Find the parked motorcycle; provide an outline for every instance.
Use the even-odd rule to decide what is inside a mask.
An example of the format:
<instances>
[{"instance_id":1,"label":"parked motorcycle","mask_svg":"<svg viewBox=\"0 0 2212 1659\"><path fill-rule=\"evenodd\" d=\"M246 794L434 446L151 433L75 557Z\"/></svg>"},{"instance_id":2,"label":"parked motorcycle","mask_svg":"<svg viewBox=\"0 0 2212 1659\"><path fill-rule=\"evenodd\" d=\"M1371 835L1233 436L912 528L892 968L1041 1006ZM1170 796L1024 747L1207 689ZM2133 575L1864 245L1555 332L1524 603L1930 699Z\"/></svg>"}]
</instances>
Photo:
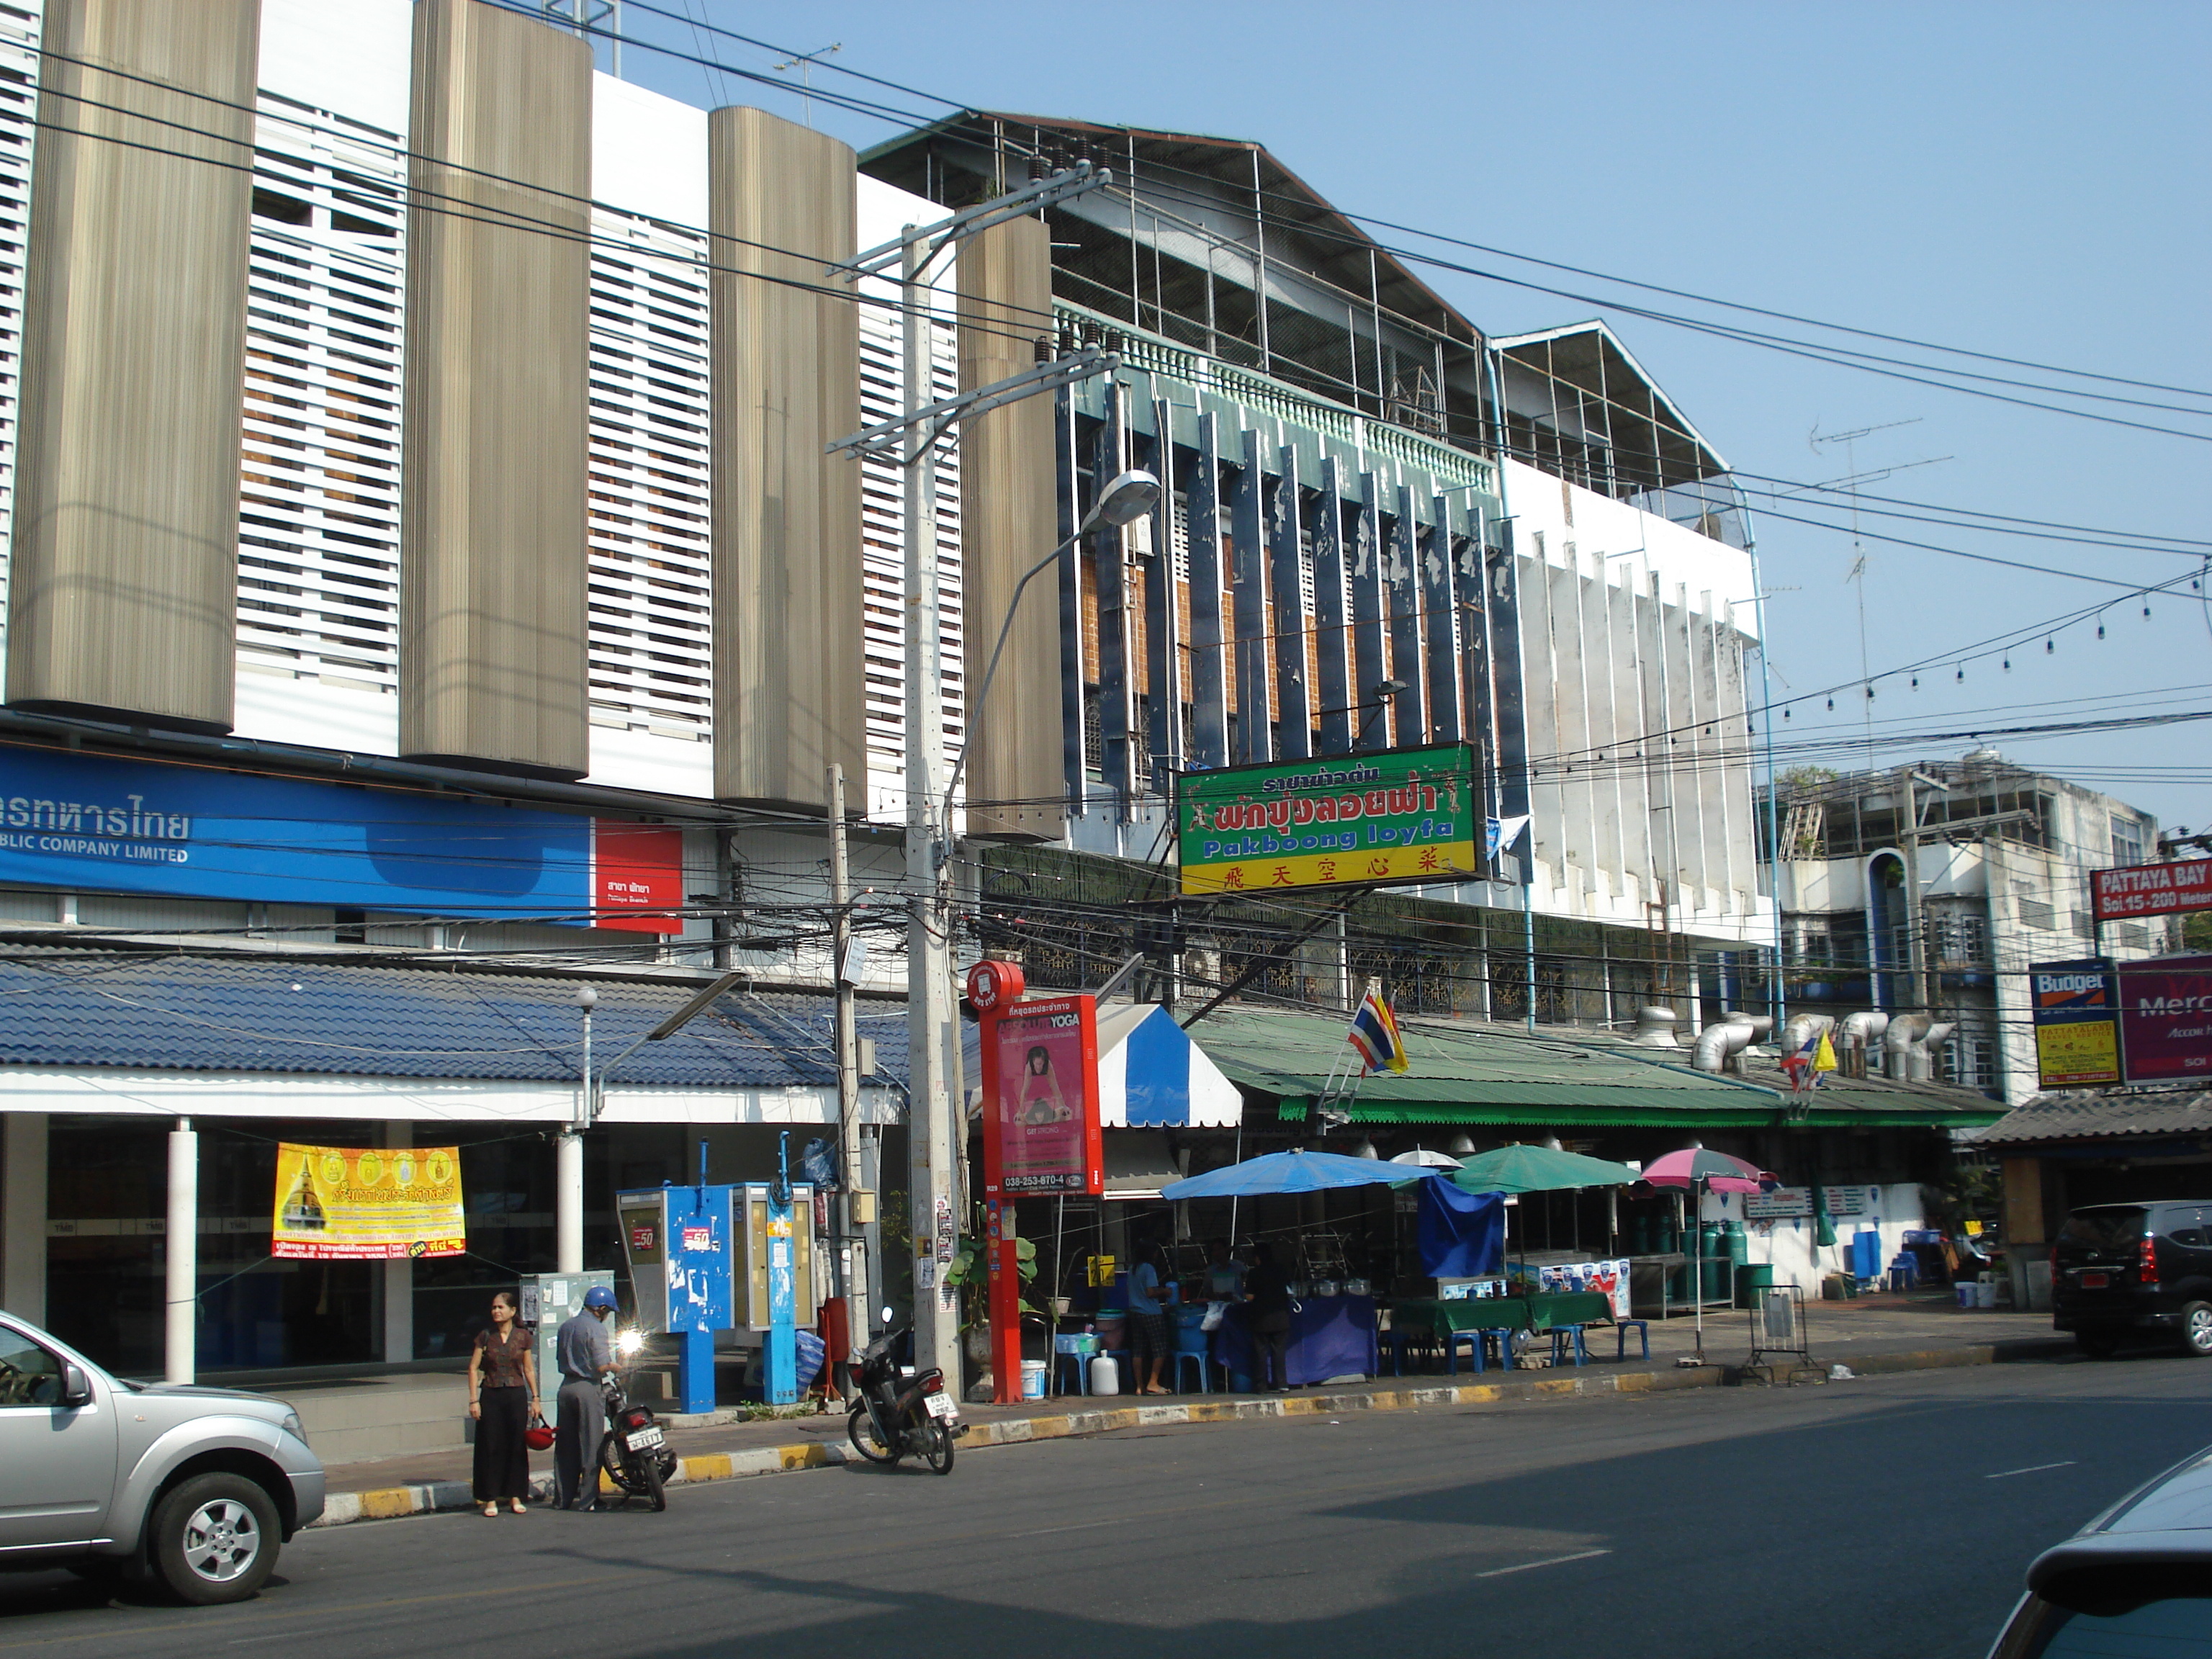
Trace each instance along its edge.
<instances>
[{"instance_id":1,"label":"parked motorcycle","mask_svg":"<svg viewBox=\"0 0 2212 1659\"><path fill-rule=\"evenodd\" d=\"M633 1496L648 1498L654 1511L665 1510L665 1485L676 1471L677 1456L665 1444L665 1436L650 1406L629 1400L623 1378L646 1345L641 1332L624 1331L614 1343L617 1358L626 1364L601 1376L601 1388L606 1407L607 1427L599 1444L597 1462L620 1494L617 1502L625 1505Z\"/></svg>"},{"instance_id":2,"label":"parked motorcycle","mask_svg":"<svg viewBox=\"0 0 2212 1659\"><path fill-rule=\"evenodd\" d=\"M907 1455L919 1455L936 1474L950 1474L954 1460L954 1437L959 1431L957 1407L940 1370L932 1367L904 1378L893 1352L901 1333L888 1329L860 1352L853 1364L860 1392L848 1414L848 1436L854 1449L868 1462L893 1466ZM887 1328L894 1315L885 1307L881 1316Z\"/></svg>"}]
</instances>

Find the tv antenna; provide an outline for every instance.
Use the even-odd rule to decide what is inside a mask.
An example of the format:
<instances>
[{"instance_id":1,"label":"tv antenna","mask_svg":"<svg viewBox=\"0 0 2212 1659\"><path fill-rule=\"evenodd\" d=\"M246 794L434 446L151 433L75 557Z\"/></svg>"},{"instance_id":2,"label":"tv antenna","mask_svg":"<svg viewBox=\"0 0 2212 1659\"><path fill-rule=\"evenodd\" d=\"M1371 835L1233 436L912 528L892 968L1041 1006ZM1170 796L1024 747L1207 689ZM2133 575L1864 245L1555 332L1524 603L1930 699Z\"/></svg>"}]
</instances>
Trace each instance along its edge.
<instances>
[{"instance_id":1,"label":"tv antenna","mask_svg":"<svg viewBox=\"0 0 2212 1659\"><path fill-rule=\"evenodd\" d=\"M1869 744L1873 735L1872 704L1873 699L1868 632L1865 579L1869 563L1861 533L1858 484L1879 480L1909 467L1933 465L1951 457L1932 458L1863 471L1856 467L1856 442L1877 433L1920 422L1923 418L1915 416L1838 433L1820 434L1817 422L1808 434L1808 447L1818 455L1825 446L1842 445L1845 448L1848 475L1813 489L1847 490L1850 504L1852 562L1844 580L1856 586L1856 602L1862 664L1863 712Z\"/></svg>"},{"instance_id":2,"label":"tv antenna","mask_svg":"<svg viewBox=\"0 0 2212 1659\"><path fill-rule=\"evenodd\" d=\"M772 66L775 72L785 72L795 68L799 70L802 79L802 99L805 125L811 128L811 71L818 61L842 51L842 42L830 44L810 52L799 54Z\"/></svg>"}]
</instances>

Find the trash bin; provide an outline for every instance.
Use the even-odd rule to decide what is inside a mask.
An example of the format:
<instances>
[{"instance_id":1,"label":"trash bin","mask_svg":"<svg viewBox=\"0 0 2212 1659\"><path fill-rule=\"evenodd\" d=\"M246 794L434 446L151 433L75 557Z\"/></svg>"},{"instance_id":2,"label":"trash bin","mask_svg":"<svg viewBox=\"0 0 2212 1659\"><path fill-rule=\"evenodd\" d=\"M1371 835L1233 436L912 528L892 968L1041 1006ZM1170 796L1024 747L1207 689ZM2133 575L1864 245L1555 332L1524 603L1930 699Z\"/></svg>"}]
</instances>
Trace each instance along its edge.
<instances>
[{"instance_id":1,"label":"trash bin","mask_svg":"<svg viewBox=\"0 0 2212 1659\"><path fill-rule=\"evenodd\" d=\"M1774 1267L1770 1264L1743 1264L1734 1267L1735 1307L1748 1310L1758 1305L1760 1294L1774 1285Z\"/></svg>"}]
</instances>

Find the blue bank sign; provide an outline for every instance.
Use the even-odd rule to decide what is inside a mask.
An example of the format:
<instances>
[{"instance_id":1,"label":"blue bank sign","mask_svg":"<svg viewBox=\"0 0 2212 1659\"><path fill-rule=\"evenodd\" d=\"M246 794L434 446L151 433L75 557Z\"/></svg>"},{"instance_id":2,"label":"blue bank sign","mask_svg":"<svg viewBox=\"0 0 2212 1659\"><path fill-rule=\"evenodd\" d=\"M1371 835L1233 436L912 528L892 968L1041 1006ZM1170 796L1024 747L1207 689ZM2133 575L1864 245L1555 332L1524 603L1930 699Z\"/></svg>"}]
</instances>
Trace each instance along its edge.
<instances>
[{"instance_id":1,"label":"blue bank sign","mask_svg":"<svg viewBox=\"0 0 2212 1659\"><path fill-rule=\"evenodd\" d=\"M140 762L0 745L0 883L487 918L524 916L582 921L604 903L603 885L646 890L636 867L642 837L663 838L680 866L680 832L651 826L599 826L589 817L379 786L313 782L185 764ZM621 883L598 879L599 829L623 836ZM640 916L627 920L655 932L681 928Z\"/></svg>"}]
</instances>

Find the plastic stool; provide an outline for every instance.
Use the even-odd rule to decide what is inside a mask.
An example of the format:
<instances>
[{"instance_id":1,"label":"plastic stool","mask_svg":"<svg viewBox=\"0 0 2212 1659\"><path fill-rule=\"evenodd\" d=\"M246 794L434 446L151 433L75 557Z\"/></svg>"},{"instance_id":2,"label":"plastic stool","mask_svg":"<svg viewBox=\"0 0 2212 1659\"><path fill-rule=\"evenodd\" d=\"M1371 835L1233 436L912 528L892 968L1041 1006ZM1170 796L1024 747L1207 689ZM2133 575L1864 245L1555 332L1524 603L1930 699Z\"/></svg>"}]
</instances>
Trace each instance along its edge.
<instances>
[{"instance_id":1,"label":"plastic stool","mask_svg":"<svg viewBox=\"0 0 2212 1659\"><path fill-rule=\"evenodd\" d=\"M1054 1354L1054 1391L1062 1395L1071 1393L1087 1395L1089 1392L1088 1372L1090 1354L1062 1352ZM1073 1364L1074 1368L1078 1386L1071 1390L1064 1386L1064 1374L1061 1368Z\"/></svg>"},{"instance_id":2,"label":"plastic stool","mask_svg":"<svg viewBox=\"0 0 2212 1659\"><path fill-rule=\"evenodd\" d=\"M1649 1321L1638 1319L1616 1321L1617 1341L1617 1360L1625 1360L1626 1339L1628 1329L1634 1328L1638 1334L1642 1347L1641 1358L1650 1358L1649 1330Z\"/></svg>"},{"instance_id":3,"label":"plastic stool","mask_svg":"<svg viewBox=\"0 0 2212 1659\"><path fill-rule=\"evenodd\" d=\"M1574 1366L1582 1367L1588 1359L1582 1324L1553 1326L1550 1330L1552 1364L1561 1365L1571 1352Z\"/></svg>"},{"instance_id":4,"label":"plastic stool","mask_svg":"<svg viewBox=\"0 0 2212 1659\"><path fill-rule=\"evenodd\" d=\"M1494 1341L1498 1362L1501 1369L1512 1370L1517 1367L1513 1347L1515 1331L1508 1328L1490 1328L1477 1333L1483 1340L1477 1349L1477 1372L1483 1369L1482 1361L1487 1350Z\"/></svg>"},{"instance_id":5,"label":"plastic stool","mask_svg":"<svg viewBox=\"0 0 2212 1659\"><path fill-rule=\"evenodd\" d=\"M1177 1393L1184 1392L1182 1383L1183 1373L1182 1368L1186 1362L1194 1362L1198 1365L1199 1393L1211 1393L1207 1374L1208 1357L1205 1352L1178 1349L1174 1355L1173 1387Z\"/></svg>"}]
</instances>

